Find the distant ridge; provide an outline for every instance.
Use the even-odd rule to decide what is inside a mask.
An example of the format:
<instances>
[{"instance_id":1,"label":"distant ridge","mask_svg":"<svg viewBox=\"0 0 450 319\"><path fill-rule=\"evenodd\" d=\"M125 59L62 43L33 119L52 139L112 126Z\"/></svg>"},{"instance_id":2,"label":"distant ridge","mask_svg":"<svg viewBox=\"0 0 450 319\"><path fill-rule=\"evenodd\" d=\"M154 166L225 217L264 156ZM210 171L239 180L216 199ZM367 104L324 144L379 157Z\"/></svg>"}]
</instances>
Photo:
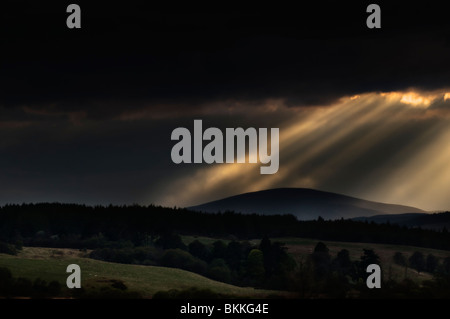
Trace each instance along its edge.
<instances>
[{"instance_id":1,"label":"distant ridge","mask_svg":"<svg viewBox=\"0 0 450 319\"><path fill-rule=\"evenodd\" d=\"M414 227L419 227L423 229L430 229L438 231L441 231L450 229L450 212L442 212L438 213L428 213L423 214L413 213L387 215L379 215L368 217L363 217L353 218L353 220L358 221L364 221L378 223L385 223L396 224L401 226Z\"/></svg>"},{"instance_id":2,"label":"distant ridge","mask_svg":"<svg viewBox=\"0 0 450 319\"><path fill-rule=\"evenodd\" d=\"M400 205L382 203L365 200L339 194L304 188L279 188L241 194L187 208L192 210L211 213L224 212L228 210L248 214L255 213L263 215L278 214L291 214L295 216L300 220L311 220L316 219L320 216L325 219L338 219L342 218L347 219L359 217L368 217L378 215L383 215L413 213L427 213L419 208Z\"/></svg>"}]
</instances>

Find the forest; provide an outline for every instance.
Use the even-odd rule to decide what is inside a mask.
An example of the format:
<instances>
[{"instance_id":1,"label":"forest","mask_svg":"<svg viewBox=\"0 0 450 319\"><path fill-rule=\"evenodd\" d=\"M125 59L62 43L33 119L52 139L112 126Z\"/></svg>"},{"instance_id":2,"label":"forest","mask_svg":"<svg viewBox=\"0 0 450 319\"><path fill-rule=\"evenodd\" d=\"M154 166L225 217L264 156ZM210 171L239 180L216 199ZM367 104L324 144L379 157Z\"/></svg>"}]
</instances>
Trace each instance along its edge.
<instances>
[{"instance_id":1,"label":"forest","mask_svg":"<svg viewBox=\"0 0 450 319\"><path fill-rule=\"evenodd\" d=\"M74 204L43 203L38 204L6 205L0 208L0 243L21 246L59 247L83 249L94 249L120 246L124 242L131 242L135 247L169 234L203 236L217 238L231 236L240 240L268 237L294 237L353 242L363 242L405 245L446 250L450 250L450 235L446 227L439 231L386 223L382 224L348 220L325 220L320 217L316 220L308 221L297 220L293 215L263 215L228 212L213 214L196 212L178 208L169 208L157 206L89 206Z\"/></svg>"}]
</instances>

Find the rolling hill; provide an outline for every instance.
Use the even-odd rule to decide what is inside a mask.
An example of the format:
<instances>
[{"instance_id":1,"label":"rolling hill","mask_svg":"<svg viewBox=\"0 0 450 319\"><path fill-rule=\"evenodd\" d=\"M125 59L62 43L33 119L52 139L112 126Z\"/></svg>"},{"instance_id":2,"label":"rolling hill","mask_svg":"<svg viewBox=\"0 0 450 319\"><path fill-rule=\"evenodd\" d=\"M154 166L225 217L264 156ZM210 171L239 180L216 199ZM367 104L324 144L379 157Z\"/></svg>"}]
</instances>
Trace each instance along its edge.
<instances>
[{"instance_id":1,"label":"rolling hill","mask_svg":"<svg viewBox=\"0 0 450 319\"><path fill-rule=\"evenodd\" d=\"M425 214L417 213L411 213L388 215L379 215L367 217L361 217L353 218L353 220L358 221L364 221L378 223L386 223L397 224L402 226L413 227L419 227L425 229L430 229L439 231L443 230L444 226L447 230L450 228L450 212L444 212L440 213Z\"/></svg>"},{"instance_id":2,"label":"rolling hill","mask_svg":"<svg viewBox=\"0 0 450 319\"><path fill-rule=\"evenodd\" d=\"M302 188L279 188L241 194L210 202L196 206L189 207L189 209L197 211L212 213L228 211L233 211L245 214L255 213L264 215L277 214L291 214L295 216L300 220L312 220L316 219L320 216L326 219L338 219L342 218L346 219L358 217L369 217L377 215L406 214L423 214L427 212L417 208L406 206L374 202L334 193Z\"/></svg>"},{"instance_id":3,"label":"rolling hill","mask_svg":"<svg viewBox=\"0 0 450 319\"><path fill-rule=\"evenodd\" d=\"M269 290L262 290L249 287L240 287L213 280L191 272L176 268L123 264L100 261L85 257L79 250L71 249L32 247L24 247L17 256L8 255L0 253L0 267L5 267L11 270L13 276L27 278L34 281L37 277L48 282L55 280L63 286L65 294L69 293L65 287L67 275L66 271L67 265L74 263L80 266L82 273L82 287L89 291L102 290L110 281L119 280L124 282L130 291L138 292L145 298L151 298L157 291L167 291L171 289L186 289L194 287L210 290L215 293L244 297L256 297L263 298L268 295L281 295L285 293Z\"/></svg>"}]
</instances>

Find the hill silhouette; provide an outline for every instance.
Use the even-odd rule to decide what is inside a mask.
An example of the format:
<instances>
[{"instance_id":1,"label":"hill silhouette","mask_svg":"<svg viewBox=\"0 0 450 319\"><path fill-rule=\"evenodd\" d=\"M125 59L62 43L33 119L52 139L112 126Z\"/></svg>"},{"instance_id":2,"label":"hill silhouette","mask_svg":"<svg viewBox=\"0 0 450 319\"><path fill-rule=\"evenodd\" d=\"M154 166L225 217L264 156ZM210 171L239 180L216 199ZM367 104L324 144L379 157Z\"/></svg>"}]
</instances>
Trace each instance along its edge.
<instances>
[{"instance_id":1,"label":"hill silhouette","mask_svg":"<svg viewBox=\"0 0 450 319\"><path fill-rule=\"evenodd\" d=\"M439 213L421 214L413 213L409 214L379 215L368 217L361 217L351 219L357 221L363 221L372 222L380 224L385 223L397 224L402 226L413 227L419 227L425 229L430 229L439 231L445 228L450 230L450 212L443 212Z\"/></svg>"},{"instance_id":2,"label":"hill silhouette","mask_svg":"<svg viewBox=\"0 0 450 319\"><path fill-rule=\"evenodd\" d=\"M368 217L378 215L383 215L413 213L418 213L422 214L426 212L418 208L400 205L388 204L370 201L339 194L303 188L278 188L237 195L195 206L189 207L189 209L202 212L213 213L228 211L233 211L245 214L249 214L254 213L263 215L282 214L291 214L295 216L300 220L312 220L316 219L320 216L326 219L333 219L363 217Z\"/></svg>"}]
</instances>

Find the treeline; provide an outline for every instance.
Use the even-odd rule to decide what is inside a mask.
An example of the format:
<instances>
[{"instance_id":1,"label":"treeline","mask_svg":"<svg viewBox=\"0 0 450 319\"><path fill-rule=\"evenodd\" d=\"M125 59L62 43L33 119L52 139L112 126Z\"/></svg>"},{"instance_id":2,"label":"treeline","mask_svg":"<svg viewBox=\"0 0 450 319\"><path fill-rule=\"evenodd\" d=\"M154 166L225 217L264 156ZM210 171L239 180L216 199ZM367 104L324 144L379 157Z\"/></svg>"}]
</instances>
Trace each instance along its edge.
<instances>
[{"instance_id":1,"label":"treeline","mask_svg":"<svg viewBox=\"0 0 450 319\"><path fill-rule=\"evenodd\" d=\"M446 257L441 263L438 257L437 257L430 252L426 257L422 252L416 251L408 258L401 252L396 252L393 258L394 263L400 266L405 267L405 274L409 266L419 272L427 272L433 274L439 273L443 273L450 274L450 257Z\"/></svg>"},{"instance_id":2,"label":"treeline","mask_svg":"<svg viewBox=\"0 0 450 319\"><path fill-rule=\"evenodd\" d=\"M312 252L296 261L286 252L282 243L272 241L266 237L257 245L251 245L247 242L231 241L227 244L219 240L208 246L196 240L184 247L166 246L171 248L164 250L159 260L162 266L181 268L200 273L213 279L238 285L286 291L296 294L303 298L447 298L450 287L450 257L440 259L431 254L426 257L420 252L414 252L408 258L400 252L395 253L392 261L401 266L431 273L433 278L420 283L410 278L405 270L405 276L397 276L391 278L390 272L385 269L381 272L381 289L371 289L367 287L366 281L369 275L366 268L372 264L381 265L380 256L372 249L362 249L360 258L355 260L350 258L350 252L346 249L342 249L333 256L326 245L322 242L318 242ZM159 293L155 296L162 298L176 298L181 295L206 295L206 291L168 291ZM174 235L169 241L175 245L177 241ZM95 251L91 254L99 253Z\"/></svg>"},{"instance_id":3,"label":"treeline","mask_svg":"<svg viewBox=\"0 0 450 319\"><path fill-rule=\"evenodd\" d=\"M15 245L9 244L4 242L0 242L0 253L12 255L17 255L17 252L22 249L22 247L19 242Z\"/></svg>"},{"instance_id":4,"label":"treeline","mask_svg":"<svg viewBox=\"0 0 450 319\"><path fill-rule=\"evenodd\" d=\"M291 256L287 253L284 244L277 242L272 243L268 237L263 238L259 245L253 245L247 241L239 241L233 240L227 243L221 240L217 240L210 245L205 245L200 240L195 240L187 245L183 243L179 235L175 234L165 234L145 246L113 248L100 248L90 252L89 257L100 260L119 263L132 264L152 265L182 269L197 273L215 280L240 286L246 286L261 287L273 289L285 289L288 285L292 273L295 269L296 263Z\"/></svg>"},{"instance_id":5,"label":"treeline","mask_svg":"<svg viewBox=\"0 0 450 319\"><path fill-rule=\"evenodd\" d=\"M393 262L402 266L414 268L419 271L426 271L432 273L433 277L420 283L409 278L406 271L404 278L390 278L389 271L381 271L381 289L369 289L366 284L368 275L367 268L370 264L380 264L380 257L373 249L363 249L359 260L351 260L349 251L345 249L340 250L335 256L331 255L327 246L320 241L308 257L298 265L291 282L296 291L304 298L379 298L387 299L394 298L418 298L422 299L433 298L447 298L450 290L450 257L445 258L441 261L430 253L426 259L420 252L415 252L408 258L398 251L394 256Z\"/></svg>"},{"instance_id":6,"label":"treeline","mask_svg":"<svg viewBox=\"0 0 450 319\"><path fill-rule=\"evenodd\" d=\"M48 282L40 278L37 278L33 281L27 278L20 277L14 278L11 272L8 268L0 267L0 297L23 297L44 298L55 297L60 296L62 292L62 288L61 284L57 281L52 281Z\"/></svg>"},{"instance_id":7,"label":"treeline","mask_svg":"<svg viewBox=\"0 0 450 319\"><path fill-rule=\"evenodd\" d=\"M271 215L241 214L230 212L211 214L190 211L185 209L169 208L154 206L90 206L71 204L44 203L40 204L6 205L0 208L0 241L10 244L19 245L52 247L83 248L91 249L116 246L125 241L131 241L134 246L140 246L150 239L165 233L173 233L214 237L223 237L232 235L239 239L261 238L267 236L271 238L289 236L341 241L365 242L409 245L439 249L450 250L450 235L447 230L435 231L388 224L379 224L346 220L325 221L321 218L313 221L298 221L293 215Z\"/></svg>"}]
</instances>

